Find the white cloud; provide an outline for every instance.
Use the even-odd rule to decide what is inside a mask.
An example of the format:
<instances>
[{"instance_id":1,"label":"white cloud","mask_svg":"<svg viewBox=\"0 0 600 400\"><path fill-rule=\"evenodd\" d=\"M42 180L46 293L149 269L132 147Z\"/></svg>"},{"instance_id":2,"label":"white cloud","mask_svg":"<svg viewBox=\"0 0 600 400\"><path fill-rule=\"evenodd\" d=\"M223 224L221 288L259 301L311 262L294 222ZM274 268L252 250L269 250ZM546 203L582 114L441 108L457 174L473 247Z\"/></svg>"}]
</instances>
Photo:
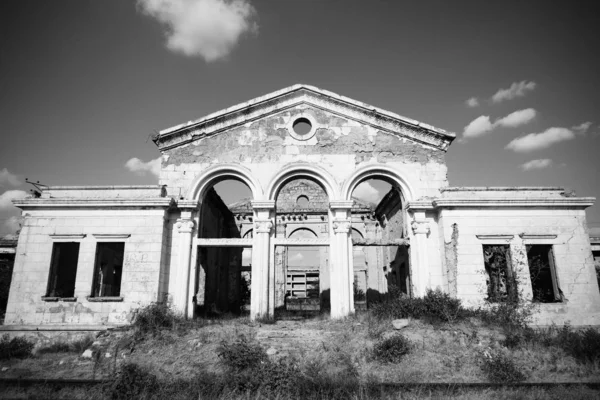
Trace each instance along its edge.
<instances>
[{"instance_id":1,"label":"white cloud","mask_svg":"<svg viewBox=\"0 0 600 400\"><path fill-rule=\"evenodd\" d=\"M144 175L147 173L151 173L158 177L159 177L161 168L161 157L147 162L143 162L143 161L137 158L132 158L125 163L125 167L129 170L140 175Z\"/></svg>"},{"instance_id":2,"label":"white cloud","mask_svg":"<svg viewBox=\"0 0 600 400\"><path fill-rule=\"evenodd\" d=\"M525 171L540 169L546 168L552 165L552 160L550 159L536 159L527 162L521 165L521 168Z\"/></svg>"},{"instance_id":3,"label":"white cloud","mask_svg":"<svg viewBox=\"0 0 600 400\"><path fill-rule=\"evenodd\" d=\"M512 83L510 87L506 89L499 89L492 97L492 102L497 103L501 102L505 100L510 100L519 97L525 96L526 92L534 90L536 86L536 83L531 81L530 82L524 81Z\"/></svg>"},{"instance_id":4,"label":"white cloud","mask_svg":"<svg viewBox=\"0 0 600 400\"><path fill-rule=\"evenodd\" d=\"M592 124L592 122L588 121L580 124L581 125L573 126L571 129L576 133L582 134L586 134L591 126Z\"/></svg>"},{"instance_id":5,"label":"white cloud","mask_svg":"<svg viewBox=\"0 0 600 400\"><path fill-rule=\"evenodd\" d=\"M3 168L5 169L0 170L0 186L2 186L7 183L13 186L17 186L21 184L21 183L17 177L17 176L11 173L6 169L8 168Z\"/></svg>"},{"instance_id":6,"label":"white cloud","mask_svg":"<svg viewBox=\"0 0 600 400\"><path fill-rule=\"evenodd\" d=\"M22 199L30 195L26 192L21 190L8 190L0 195L0 209L7 209L13 207L12 200Z\"/></svg>"},{"instance_id":7,"label":"white cloud","mask_svg":"<svg viewBox=\"0 0 600 400\"><path fill-rule=\"evenodd\" d=\"M358 185L353 192L352 196L359 200L364 201L368 203L377 204L382 196L378 190L369 182L365 181Z\"/></svg>"},{"instance_id":8,"label":"white cloud","mask_svg":"<svg viewBox=\"0 0 600 400\"><path fill-rule=\"evenodd\" d=\"M472 138L476 137L481 136L491 131L494 127L490 120L489 116L482 116L484 115L478 117L467 125L464 130L463 135L466 138Z\"/></svg>"},{"instance_id":9,"label":"white cloud","mask_svg":"<svg viewBox=\"0 0 600 400\"><path fill-rule=\"evenodd\" d=\"M532 108L527 108L529 109L519 110L514 112L502 118L497 119L496 121L492 123L489 116L480 116L467 125L464 129L463 136L465 138L472 138L482 136L490 132L499 126L511 128L520 126L530 122L536 117L536 111Z\"/></svg>"},{"instance_id":10,"label":"white cloud","mask_svg":"<svg viewBox=\"0 0 600 400\"><path fill-rule=\"evenodd\" d=\"M513 128L528 123L534 119L536 115L536 111L532 107L527 109L519 110L512 113L504 117L497 120L494 124L496 126L510 127Z\"/></svg>"},{"instance_id":11,"label":"white cloud","mask_svg":"<svg viewBox=\"0 0 600 400\"><path fill-rule=\"evenodd\" d=\"M201 56L207 63L226 57L233 49L243 34L258 32L258 25L254 20L257 12L248 0L137 0L142 12L156 19L166 26L167 46L171 51L183 54L187 56Z\"/></svg>"},{"instance_id":12,"label":"white cloud","mask_svg":"<svg viewBox=\"0 0 600 400\"><path fill-rule=\"evenodd\" d=\"M479 102L477 98L476 97L472 97L465 102L467 106L473 108L478 106L479 104Z\"/></svg>"},{"instance_id":13,"label":"white cloud","mask_svg":"<svg viewBox=\"0 0 600 400\"><path fill-rule=\"evenodd\" d=\"M575 138L575 134L569 128L556 127L552 127L541 133L531 133L521 137L512 140L505 148L518 152L522 152L524 153L546 148L551 146L556 143L573 139Z\"/></svg>"},{"instance_id":14,"label":"white cloud","mask_svg":"<svg viewBox=\"0 0 600 400\"><path fill-rule=\"evenodd\" d=\"M11 233L15 233L16 232L21 228L22 218L21 216L12 216L6 220L4 224L4 225Z\"/></svg>"}]
</instances>

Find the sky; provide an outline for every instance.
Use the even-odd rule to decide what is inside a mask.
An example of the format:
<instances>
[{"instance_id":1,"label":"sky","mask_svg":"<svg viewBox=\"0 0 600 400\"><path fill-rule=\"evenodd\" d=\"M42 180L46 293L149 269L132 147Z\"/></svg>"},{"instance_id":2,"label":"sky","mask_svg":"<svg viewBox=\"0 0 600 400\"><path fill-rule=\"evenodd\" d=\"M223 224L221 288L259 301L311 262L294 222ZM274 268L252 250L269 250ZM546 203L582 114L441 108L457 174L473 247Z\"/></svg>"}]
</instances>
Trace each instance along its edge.
<instances>
[{"instance_id":1,"label":"sky","mask_svg":"<svg viewBox=\"0 0 600 400\"><path fill-rule=\"evenodd\" d=\"M600 16L593 1L561 2L535 1L482 1L226 0L58 0L54 1L2 0L0 10L0 235L16 229L14 217L20 213L9 200L21 197L30 189L24 178L50 185L113 185L157 183L158 150L149 138L157 131L298 83L313 85L457 133L457 137L447 153L448 177L451 186L565 186L582 196L600 197L600 106L597 93L600 88ZM589 226L600 228L600 207L594 206L587 210Z\"/></svg>"}]
</instances>

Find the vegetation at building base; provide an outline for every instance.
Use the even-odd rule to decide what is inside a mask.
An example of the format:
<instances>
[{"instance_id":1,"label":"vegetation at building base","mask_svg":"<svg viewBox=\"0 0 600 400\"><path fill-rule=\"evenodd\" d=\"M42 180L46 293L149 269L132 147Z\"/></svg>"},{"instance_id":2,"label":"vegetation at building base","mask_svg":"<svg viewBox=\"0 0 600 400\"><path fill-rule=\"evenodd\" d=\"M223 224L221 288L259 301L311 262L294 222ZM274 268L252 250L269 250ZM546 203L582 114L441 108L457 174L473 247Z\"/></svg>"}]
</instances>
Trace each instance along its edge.
<instances>
[{"instance_id":1,"label":"vegetation at building base","mask_svg":"<svg viewBox=\"0 0 600 400\"><path fill-rule=\"evenodd\" d=\"M433 391L425 386L414 388L398 397L397 389L383 388L382 383L451 382L540 382L597 381L600 374L599 333L593 329L576 330L568 326L539 329L528 328L526 323L532 311L517 304L496 304L485 310L468 310L459 301L439 291L430 291L422 299L409 299L397 294L369 311L341 321L332 321L320 315L303 321L277 320L266 323L230 316L215 319L186 321L164 305L155 305L139 310L130 329L106 333L96 338L92 347L95 355L88 361L66 351L77 346L58 342L39 347L30 358L2 362L12 370L34 368L34 363L42 366L39 371L56 373L70 365L72 372L88 368L86 378L108 378L108 384L81 393L81 398L123 399L144 398L204 398L227 399L250 398L364 399L371 398L515 398L561 398L567 389L515 389ZM599 397L600 391L577 386L568 390L571 399ZM400 317L411 318L410 325L400 330L394 329L391 321ZM70 394L67 398L78 398L79 394Z\"/></svg>"},{"instance_id":2,"label":"vegetation at building base","mask_svg":"<svg viewBox=\"0 0 600 400\"><path fill-rule=\"evenodd\" d=\"M4 334L0 340L0 360L4 360L14 358L25 358L31 355L31 353L34 347L35 343L22 337L18 337L10 338L8 334Z\"/></svg>"}]
</instances>

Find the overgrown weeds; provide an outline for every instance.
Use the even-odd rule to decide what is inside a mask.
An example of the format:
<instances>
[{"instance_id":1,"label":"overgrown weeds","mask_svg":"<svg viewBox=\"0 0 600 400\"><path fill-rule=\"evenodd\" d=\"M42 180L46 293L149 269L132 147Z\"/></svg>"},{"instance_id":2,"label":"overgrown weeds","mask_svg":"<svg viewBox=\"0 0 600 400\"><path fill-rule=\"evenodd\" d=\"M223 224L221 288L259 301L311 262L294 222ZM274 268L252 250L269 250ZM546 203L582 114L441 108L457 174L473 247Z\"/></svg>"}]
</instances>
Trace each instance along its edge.
<instances>
[{"instance_id":1,"label":"overgrown weeds","mask_svg":"<svg viewBox=\"0 0 600 400\"><path fill-rule=\"evenodd\" d=\"M574 330L569 324L565 324L562 328L558 328L554 326L543 329L536 329L525 327L521 329L512 331L507 334L506 339L501 343L506 347L512 349L523 347L527 345L538 345L549 348L554 347L562 350L580 363L584 364L589 363L589 364L600 363L600 332L593 328L589 327L583 330Z\"/></svg>"},{"instance_id":2,"label":"overgrown weeds","mask_svg":"<svg viewBox=\"0 0 600 400\"><path fill-rule=\"evenodd\" d=\"M249 341L245 336L241 336L231 344L226 341L222 341L217 351L217 353L224 366L235 372L238 372L246 369L259 367L261 363L266 362L268 358L266 352L258 343Z\"/></svg>"},{"instance_id":3,"label":"overgrown weeds","mask_svg":"<svg viewBox=\"0 0 600 400\"><path fill-rule=\"evenodd\" d=\"M467 311L463 308L459 299L453 298L447 293L442 292L439 288L435 290L428 289L426 295L422 298L412 298L394 289L393 288L387 301L374 304L371 308L373 315L379 318L386 319L408 318L419 319L426 319L432 322L438 321L445 322L453 322L469 315Z\"/></svg>"},{"instance_id":4,"label":"overgrown weeds","mask_svg":"<svg viewBox=\"0 0 600 400\"><path fill-rule=\"evenodd\" d=\"M397 334L387 338L381 339L374 344L373 351L373 356L377 361L392 363L397 363L401 361L404 356L410 352L411 348L411 343L407 338L400 334Z\"/></svg>"},{"instance_id":5,"label":"overgrown weeds","mask_svg":"<svg viewBox=\"0 0 600 400\"><path fill-rule=\"evenodd\" d=\"M155 336L160 333L163 329L171 329L176 325L176 321L180 318L168 305L161 303L154 303L136 310L132 325L135 331L136 338L140 338L149 335Z\"/></svg>"},{"instance_id":6,"label":"overgrown weeds","mask_svg":"<svg viewBox=\"0 0 600 400\"><path fill-rule=\"evenodd\" d=\"M481 360L482 363L481 368L490 381L499 383L506 382L511 383L524 381L526 378L525 374L521 371L513 359L499 350L495 350L493 351L484 351Z\"/></svg>"},{"instance_id":7,"label":"overgrown weeds","mask_svg":"<svg viewBox=\"0 0 600 400\"><path fill-rule=\"evenodd\" d=\"M89 335L74 341L69 342L65 341L57 341L50 344L46 346L41 347L37 349L36 354L58 353L81 353L89 347L91 346L94 341L93 335Z\"/></svg>"},{"instance_id":8,"label":"overgrown weeds","mask_svg":"<svg viewBox=\"0 0 600 400\"><path fill-rule=\"evenodd\" d=\"M14 358L18 358L22 359L30 356L35 344L31 341L24 337L15 337L11 339L8 334L5 334L0 341L0 360L2 360Z\"/></svg>"}]
</instances>

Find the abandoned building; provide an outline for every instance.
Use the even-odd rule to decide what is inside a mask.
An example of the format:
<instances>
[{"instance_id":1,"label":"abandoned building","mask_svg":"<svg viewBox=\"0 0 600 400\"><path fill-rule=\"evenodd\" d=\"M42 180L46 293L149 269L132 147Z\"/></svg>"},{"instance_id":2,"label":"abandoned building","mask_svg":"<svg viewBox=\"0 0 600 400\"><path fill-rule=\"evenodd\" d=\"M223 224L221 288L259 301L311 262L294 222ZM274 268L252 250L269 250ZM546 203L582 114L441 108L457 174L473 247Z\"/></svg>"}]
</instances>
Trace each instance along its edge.
<instances>
[{"instance_id":1,"label":"abandoned building","mask_svg":"<svg viewBox=\"0 0 600 400\"><path fill-rule=\"evenodd\" d=\"M584 210L593 204L594 198L576 197L557 187L450 187L444 157L456 135L443 130L309 85L295 85L160 132L153 139L163 157L158 186L48 187L37 197L13 201L25 217L18 241L5 324L16 326L118 325L128 323L136 308L155 302L167 302L187 317L249 309L251 318L273 316L278 309L328 310L332 318L343 318L385 296L392 286L410 296L423 296L428 289L438 288L473 306L505 301L515 296L538 303L537 324L600 325L600 297ZM384 179L391 187L378 205L367 204L353 198L353 189L368 179ZM226 179L240 181L250 189L252 198L226 205L212 186Z\"/></svg>"}]
</instances>

